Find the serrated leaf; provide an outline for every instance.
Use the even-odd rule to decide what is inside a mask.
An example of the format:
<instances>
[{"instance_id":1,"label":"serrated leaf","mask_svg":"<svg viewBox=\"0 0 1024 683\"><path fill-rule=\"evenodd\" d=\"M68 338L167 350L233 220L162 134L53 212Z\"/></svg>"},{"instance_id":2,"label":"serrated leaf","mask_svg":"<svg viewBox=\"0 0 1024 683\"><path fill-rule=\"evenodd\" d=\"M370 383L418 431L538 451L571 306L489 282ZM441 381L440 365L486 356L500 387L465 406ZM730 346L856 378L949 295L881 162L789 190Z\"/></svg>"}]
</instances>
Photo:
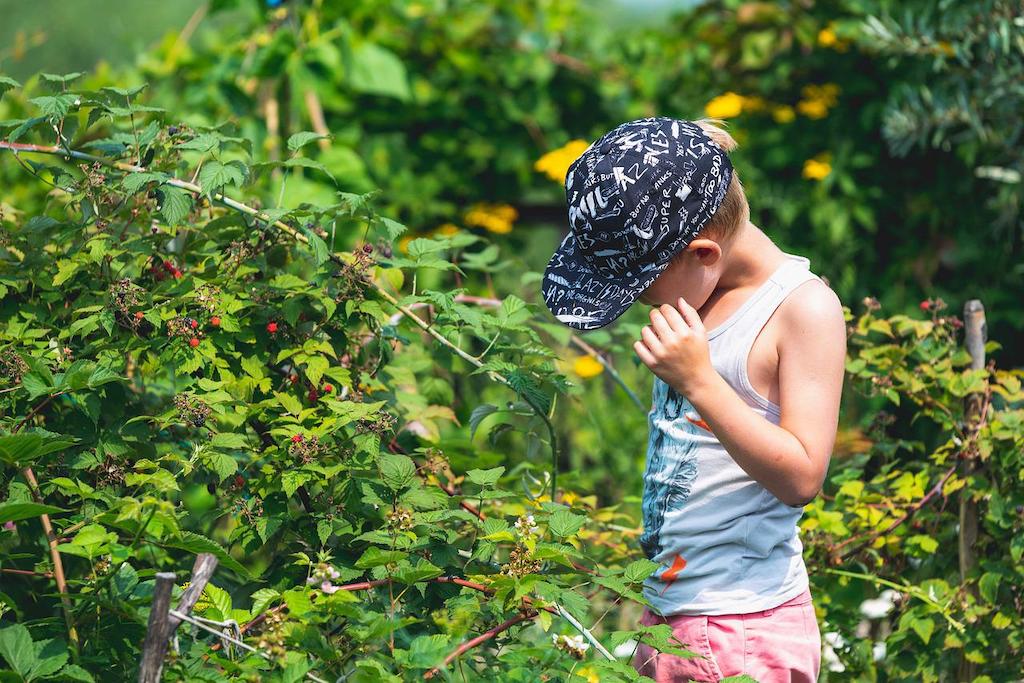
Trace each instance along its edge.
<instances>
[{"instance_id":1,"label":"serrated leaf","mask_svg":"<svg viewBox=\"0 0 1024 683\"><path fill-rule=\"evenodd\" d=\"M497 483L505 471L504 465L486 470L476 469L471 470L466 473L466 477L472 482L484 487L492 486Z\"/></svg>"},{"instance_id":2,"label":"serrated leaf","mask_svg":"<svg viewBox=\"0 0 1024 683\"><path fill-rule=\"evenodd\" d=\"M382 482L394 491L398 491L411 483L415 475L416 469L415 462L409 457L401 454L383 453L377 459Z\"/></svg>"},{"instance_id":3,"label":"serrated leaf","mask_svg":"<svg viewBox=\"0 0 1024 683\"><path fill-rule=\"evenodd\" d=\"M169 226L174 227L182 223L192 210L192 196L179 188L165 184L158 189L161 197L159 209Z\"/></svg>"},{"instance_id":4,"label":"serrated leaf","mask_svg":"<svg viewBox=\"0 0 1024 683\"><path fill-rule=\"evenodd\" d=\"M13 521L17 521L41 516L43 514L51 515L63 512L66 510L55 506L33 503L12 502L8 503L0 504L0 524Z\"/></svg>"},{"instance_id":5,"label":"serrated leaf","mask_svg":"<svg viewBox=\"0 0 1024 683\"><path fill-rule=\"evenodd\" d=\"M301 131L290 136L287 142L288 149L294 152L311 143L323 139L329 139L330 136L308 131Z\"/></svg>"},{"instance_id":6,"label":"serrated leaf","mask_svg":"<svg viewBox=\"0 0 1024 683\"><path fill-rule=\"evenodd\" d=\"M215 160L210 160L205 163L200 171L199 183L203 190L208 196L218 192L227 185L241 186L244 182L246 175L245 168L240 162L232 161L225 164Z\"/></svg>"},{"instance_id":7,"label":"serrated leaf","mask_svg":"<svg viewBox=\"0 0 1024 683\"><path fill-rule=\"evenodd\" d=\"M552 513L548 521L549 530L555 535L562 538L567 537L577 532L582 526L586 519L584 516L574 514L563 508Z\"/></svg>"},{"instance_id":8,"label":"serrated leaf","mask_svg":"<svg viewBox=\"0 0 1024 683\"><path fill-rule=\"evenodd\" d=\"M183 531L180 539L171 538L160 543L163 547L175 548L196 554L205 553L210 553L216 556L221 564L226 568L238 574L248 581L253 578L250 572L236 560L221 546L210 539L196 533L187 531Z\"/></svg>"}]
</instances>

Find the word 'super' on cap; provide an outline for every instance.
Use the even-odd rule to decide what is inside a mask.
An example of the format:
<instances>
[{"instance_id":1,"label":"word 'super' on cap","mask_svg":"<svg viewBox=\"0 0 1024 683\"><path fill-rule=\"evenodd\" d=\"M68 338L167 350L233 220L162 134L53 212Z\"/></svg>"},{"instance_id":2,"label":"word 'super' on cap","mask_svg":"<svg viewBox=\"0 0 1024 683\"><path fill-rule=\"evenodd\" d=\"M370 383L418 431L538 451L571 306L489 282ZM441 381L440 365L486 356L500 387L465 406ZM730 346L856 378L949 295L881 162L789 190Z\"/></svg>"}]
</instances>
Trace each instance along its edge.
<instances>
[{"instance_id":1,"label":"word 'super' on cap","mask_svg":"<svg viewBox=\"0 0 1024 683\"><path fill-rule=\"evenodd\" d=\"M734 172L727 153L695 123L667 117L649 117L623 123L596 140L570 165L565 180L569 231L547 264L541 288L545 303L558 320L579 331L601 328L618 318L656 280L677 252L686 247L720 207Z\"/></svg>"}]
</instances>

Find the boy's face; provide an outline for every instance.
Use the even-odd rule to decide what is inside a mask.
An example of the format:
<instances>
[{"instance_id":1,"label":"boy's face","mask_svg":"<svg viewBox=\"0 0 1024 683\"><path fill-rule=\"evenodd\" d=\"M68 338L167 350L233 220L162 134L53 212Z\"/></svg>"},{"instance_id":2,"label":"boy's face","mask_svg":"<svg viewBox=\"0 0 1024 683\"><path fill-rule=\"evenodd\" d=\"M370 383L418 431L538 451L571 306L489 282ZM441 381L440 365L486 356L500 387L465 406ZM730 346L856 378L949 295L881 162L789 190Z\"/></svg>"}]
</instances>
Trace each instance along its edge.
<instances>
[{"instance_id":1,"label":"boy's face","mask_svg":"<svg viewBox=\"0 0 1024 683\"><path fill-rule=\"evenodd\" d=\"M652 306L667 304L677 308L677 300L680 296L695 309L700 309L715 289L720 275L722 250L719 244L709 239L696 239L691 242L684 251L643 293L637 300L641 303Z\"/></svg>"}]
</instances>

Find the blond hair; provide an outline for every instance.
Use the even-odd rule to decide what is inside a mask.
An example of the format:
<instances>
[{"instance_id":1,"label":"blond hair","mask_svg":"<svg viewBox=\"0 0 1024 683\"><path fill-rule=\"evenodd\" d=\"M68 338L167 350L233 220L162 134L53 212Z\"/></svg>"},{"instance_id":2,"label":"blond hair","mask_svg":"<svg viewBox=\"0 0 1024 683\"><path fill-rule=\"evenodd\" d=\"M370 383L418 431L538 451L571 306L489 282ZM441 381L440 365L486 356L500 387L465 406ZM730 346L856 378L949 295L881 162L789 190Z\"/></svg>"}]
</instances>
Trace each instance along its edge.
<instances>
[{"instance_id":1,"label":"blond hair","mask_svg":"<svg viewBox=\"0 0 1024 683\"><path fill-rule=\"evenodd\" d=\"M734 168L731 180L722 203L706 225L702 228L696 237L712 239L718 242L728 241L749 219L749 207L742 184ZM727 125L721 119L711 118L703 118L694 121L709 137L727 153L737 148L737 142L722 126Z\"/></svg>"}]
</instances>

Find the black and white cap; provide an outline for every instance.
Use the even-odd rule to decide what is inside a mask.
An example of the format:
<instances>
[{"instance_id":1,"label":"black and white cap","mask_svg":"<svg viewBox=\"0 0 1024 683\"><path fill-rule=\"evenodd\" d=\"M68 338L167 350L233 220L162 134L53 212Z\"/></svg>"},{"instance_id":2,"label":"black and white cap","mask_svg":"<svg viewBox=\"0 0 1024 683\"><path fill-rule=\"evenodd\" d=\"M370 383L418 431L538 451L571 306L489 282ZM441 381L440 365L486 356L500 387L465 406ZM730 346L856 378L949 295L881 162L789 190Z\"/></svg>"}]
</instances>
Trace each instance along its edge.
<instances>
[{"instance_id":1,"label":"black and white cap","mask_svg":"<svg viewBox=\"0 0 1024 683\"><path fill-rule=\"evenodd\" d=\"M565 181L570 231L547 264L542 283L543 300L558 320L573 328L585 331L602 327L617 319L666 269L674 255L687 246L720 207L734 172L727 153L695 123L667 117L649 117L623 123L596 140L569 167Z\"/></svg>"}]
</instances>

